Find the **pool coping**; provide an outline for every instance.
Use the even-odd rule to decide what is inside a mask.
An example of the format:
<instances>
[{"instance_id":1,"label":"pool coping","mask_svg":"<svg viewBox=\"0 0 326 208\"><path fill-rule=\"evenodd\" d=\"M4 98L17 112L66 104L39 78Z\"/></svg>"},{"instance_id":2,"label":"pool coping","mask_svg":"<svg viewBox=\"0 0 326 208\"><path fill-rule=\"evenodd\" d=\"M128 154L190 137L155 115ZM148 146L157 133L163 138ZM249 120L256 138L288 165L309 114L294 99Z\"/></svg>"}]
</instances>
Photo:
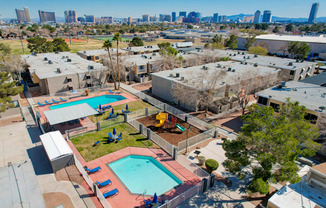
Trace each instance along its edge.
<instances>
[{"instance_id":1,"label":"pool coping","mask_svg":"<svg viewBox=\"0 0 326 208\"><path fill-rule=\"evenodd\" d=\"M167 193L168 193L174 189L175 189L180 186L184 184L185 183L184 180L181 179L170 171L168 168L155 158L152 156L143 155L137 154L132 154L132 153L130 154L120 158L118 158L110 162L105 164L111 171L114 175L124 187L131 195L138 195L136 196L144 195L142 196L151 197L155 195L151 195L142 193L134 193L129 190L129 189L115 172L109 165L111 163L113 163L124 158L128 157L132 155L139 156L150 157L152 158L161 165L167 170L175 177L181 181L182 183L177 185L170 189L159 195L157 195L158 197Z\"/></svg>"}]
</instances>

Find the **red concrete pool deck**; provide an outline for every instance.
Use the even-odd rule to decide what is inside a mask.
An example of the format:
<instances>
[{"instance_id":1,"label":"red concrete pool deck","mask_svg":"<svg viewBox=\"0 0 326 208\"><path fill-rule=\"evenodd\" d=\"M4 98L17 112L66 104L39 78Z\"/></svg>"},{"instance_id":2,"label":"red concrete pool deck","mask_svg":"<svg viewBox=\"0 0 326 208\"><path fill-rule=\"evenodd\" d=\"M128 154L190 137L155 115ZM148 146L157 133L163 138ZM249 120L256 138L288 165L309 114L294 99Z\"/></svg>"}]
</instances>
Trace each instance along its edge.
<instances>
[{"instance_id":1,"label":"red concrete pool deck","mask_svg":"<svg viewBox=\"0 0 326 208\"><path fill-rule=\"evenodd\" d=\"M89 162L86 162L79 153L71 142L72 141L68 141L68 143L79 160L83 166L86 166L90 168L101 167L101 171L89 175L93 182L99 181L100 182L110 179L112 182L112 184L108 186L100 188L101 193L117 188L119 190L119 194L108 198L107 199L109 203L113 208L128 207L133 207L137 206L144 207L144 200L143 195L135 194L131 194L125 186L107 165L107 164L132 154L135 155L150 156L154 158L162 164L166 168L183 182L182 184L160 196L159 195L159 200L164 200L171 199L187 190L201 181L200 179L180 164L174 160L166 153L160 149L153 149L132 147L128 147L107 155L94 160ZM145 199L150 199L153 197L145 195Z\"/></svg>"}]
</instances>

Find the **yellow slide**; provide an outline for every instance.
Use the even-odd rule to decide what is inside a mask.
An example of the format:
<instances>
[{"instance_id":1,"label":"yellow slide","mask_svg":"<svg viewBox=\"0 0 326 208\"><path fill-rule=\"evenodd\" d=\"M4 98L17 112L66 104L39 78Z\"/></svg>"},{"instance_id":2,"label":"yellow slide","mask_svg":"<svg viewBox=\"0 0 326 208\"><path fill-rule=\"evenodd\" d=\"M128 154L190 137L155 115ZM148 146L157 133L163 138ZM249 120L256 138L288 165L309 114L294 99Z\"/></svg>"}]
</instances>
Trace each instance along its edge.
<instances>
[{"instance_id":1,"label":"yellow slide","mask_svg":"<svg viewBox=\"0 0 326 208\"><path fill-rule=\"evenodd\" d=\"M160 121L160 123L155 125L155 127L159 127L163 126L165 122L168 118L168 113L159 113L158 115L157 113L156 119Z\"/></svg>"}]
</instances>

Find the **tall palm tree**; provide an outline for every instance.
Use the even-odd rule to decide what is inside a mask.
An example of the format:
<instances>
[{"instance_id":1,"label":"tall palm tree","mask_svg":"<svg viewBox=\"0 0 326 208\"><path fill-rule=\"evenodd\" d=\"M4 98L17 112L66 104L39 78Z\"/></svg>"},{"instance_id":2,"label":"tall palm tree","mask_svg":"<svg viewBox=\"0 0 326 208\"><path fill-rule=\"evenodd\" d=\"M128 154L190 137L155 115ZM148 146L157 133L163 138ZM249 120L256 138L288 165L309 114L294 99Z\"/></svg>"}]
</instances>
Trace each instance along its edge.
<instances>
[{"instance_id":1,"label":"tall palm tree","mask_svg":"<svg viewBox=\"0 0 326 208\"><path fill-rule=\"evenodd\" d=\"M119 46L119 42L121 42L122 38L121 39L121 34L118 32L117 31L114 35L113 40L116 41L117 45L117 59L118 75L118 89L120 89L120 75L119 60L119 51L118 53Z\"/></svg>"},{"instance_id":2,"label":"tall palm tree","mask_svg":"<svg viewBox=\"0 0 326 208\"><path fill-rule=\"evenodd\" d=\"M116 74L114 72L114 68L112 58L110 51L110 48L112 48L112 43L109 39L107 40L103 43L103 44L102 48L106 48L107 49L110 61L112 75L114 83L115 90L116 88L117 90L116 81ZM107 76L107 78L106 81L108 78ZM108 74L109 76L109 73Z\"/></svg>"}]
</instances>

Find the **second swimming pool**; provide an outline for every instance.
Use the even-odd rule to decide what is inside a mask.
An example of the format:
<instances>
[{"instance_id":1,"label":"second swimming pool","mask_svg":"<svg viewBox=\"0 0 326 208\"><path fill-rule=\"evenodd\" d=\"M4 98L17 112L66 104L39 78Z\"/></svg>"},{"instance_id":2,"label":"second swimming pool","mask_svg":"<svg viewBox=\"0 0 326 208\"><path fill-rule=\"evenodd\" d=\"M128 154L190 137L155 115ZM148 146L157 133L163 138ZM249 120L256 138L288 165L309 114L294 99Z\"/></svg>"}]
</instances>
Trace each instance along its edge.
<instances>
[{"instance_id":1,"label":"second swimming pool","mask_svg":"<svg viewBox=\"0 0 326 208\"><path fill-rule=\"evenodd\" d=\"M126 98L120 95L101 95L103 96L98 96L84 99L70 102L66 102L61 104L55 105L48 107L52 110L62 108L85 103L89 104L93 109L98 108L99 105L104 105L115 102L123 100L127 99Z\"/></svg>"}]
</instances>

